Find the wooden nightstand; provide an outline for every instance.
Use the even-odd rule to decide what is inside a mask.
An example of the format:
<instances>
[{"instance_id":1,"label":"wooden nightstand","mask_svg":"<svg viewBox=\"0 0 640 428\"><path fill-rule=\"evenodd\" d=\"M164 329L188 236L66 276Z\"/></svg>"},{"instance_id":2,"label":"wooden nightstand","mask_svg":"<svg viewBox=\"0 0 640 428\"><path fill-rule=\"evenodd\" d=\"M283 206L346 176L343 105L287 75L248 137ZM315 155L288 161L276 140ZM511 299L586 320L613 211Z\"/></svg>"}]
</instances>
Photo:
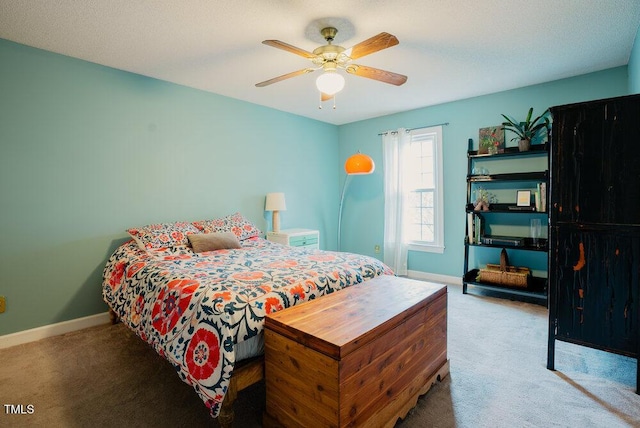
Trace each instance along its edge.
<instances>
[{"instance_id":1,"label":"wooden nightstand","mask_svg":"<svg viewBox=\"0 0 640 428\"><path fill-rule=\"evenodd\" d=\"M290 246L315 249L319 249L319 231L315 230L297 228L299 229L284 229L277 232L267 232L267 240Z\"/></svg>"}]
</instances>

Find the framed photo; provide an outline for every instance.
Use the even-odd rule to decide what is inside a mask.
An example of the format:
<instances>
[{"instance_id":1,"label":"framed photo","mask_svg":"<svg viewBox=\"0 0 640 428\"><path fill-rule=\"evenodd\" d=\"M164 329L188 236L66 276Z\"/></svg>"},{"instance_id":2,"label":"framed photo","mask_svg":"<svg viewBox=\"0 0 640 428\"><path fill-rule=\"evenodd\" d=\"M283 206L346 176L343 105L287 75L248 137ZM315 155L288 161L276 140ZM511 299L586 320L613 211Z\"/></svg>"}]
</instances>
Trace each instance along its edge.
<instances>
[{"instance_id":1,"label":"framed photo","mask_svg":"<svg viewBox=\"0 0 640 428\"><path fill-rule=\"evenodd\" d=\"M504 152L505 144L504 128L501 124L497 126L487 127L479 129L479 154L495 154Z\"/></svg>"},{"instance_id":2,"label":"framed photo","mask_svg":"<svg viewBox=\"0 0 640 428\"><path fill-rule=\"evenodd\" d=\"M531 206L531 191L529 190L518 190L517 192L516 205L519 207L527 207Z\"/></svg>"}]
</instances>

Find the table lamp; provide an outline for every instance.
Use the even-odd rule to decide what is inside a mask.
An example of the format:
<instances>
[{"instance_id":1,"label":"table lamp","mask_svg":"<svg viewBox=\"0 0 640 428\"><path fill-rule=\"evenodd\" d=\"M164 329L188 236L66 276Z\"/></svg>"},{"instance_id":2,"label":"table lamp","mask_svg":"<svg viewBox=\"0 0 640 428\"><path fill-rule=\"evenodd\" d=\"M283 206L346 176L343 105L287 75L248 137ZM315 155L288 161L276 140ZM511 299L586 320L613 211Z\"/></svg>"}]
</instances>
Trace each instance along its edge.
<instances>
[{"instance_id":1,"label":"table lamp","mask_svg":"<svg viewBox=\"0 0 640 428\"><path fill-rule=\"evenodd\" d=\"M285 197L284 193L268 193L266 196L265 211L272 211L272 229L275 233L280 231L280 224L279 211L285 211L286 209Z\"/></svg>"}]
</instances>

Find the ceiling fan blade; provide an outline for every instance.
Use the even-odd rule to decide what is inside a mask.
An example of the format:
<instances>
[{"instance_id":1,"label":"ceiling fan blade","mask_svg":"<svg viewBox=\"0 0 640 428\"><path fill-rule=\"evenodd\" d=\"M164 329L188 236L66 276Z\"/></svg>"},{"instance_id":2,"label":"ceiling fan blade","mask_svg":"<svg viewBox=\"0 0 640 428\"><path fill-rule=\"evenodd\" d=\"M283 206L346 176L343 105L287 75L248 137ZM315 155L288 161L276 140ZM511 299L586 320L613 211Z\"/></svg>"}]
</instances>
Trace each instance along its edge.
<instances>
[{"instance_id":1,"label":"ceiling fan blade","mask_svg":"<svg viewBox=\"0 0 640 428\"><path fill-rule=\"evenodd\" d=\"M399 86L405 83L407 79L407 76L371 67L354 64L351 64L346 67L346 71L351 74L354 74L361 77L364 77Z\"/></svg>"},{"instance_id":2,"label":"ceiling fan blade","mask_svg":"<svg viewBox=\"0 0 640 428\"><path fill-rule=\"evenodd\" d=\"M395 36L385 32L383 32L355 45L346 51L344 52L352 59L357 59L362 57L387 48L397 45L399 42Z\"/></svg>"},{"instance_id":3,"label":"ceiling fan blade","mask_svg":"<svg viewBox=\"0 0 640 428\"><path fill-rule=\"evenodd\" d=\"M333 98L334 96L335 95L330 95L325 93L321 93L321 102L327 101Z\"/></svg>"},{"instance_id":4,"label":"ceiling fan blade","mask_svg":"<svg viewBox=\"0 0 640 428\"><path fill-rule=\"evenodd\" d=\"M266 45L281 49L298 55L310 59L316 58L316 55L303 49L294 46L277 40L264 40L262 43Z\"/></svg>"},{"instance_id":5,"label":"ceiling fan blade","mask_svg":"<svg viewBox=\"0 0 640 428\"><path fill-rule=\"evenodd\" d=\"M290 73L273 78L256 84L255 87L262 87L270 85L281 81L290 78L315 71L315 68L307 68L299 70Z\"/></svg>"}]
</instances>

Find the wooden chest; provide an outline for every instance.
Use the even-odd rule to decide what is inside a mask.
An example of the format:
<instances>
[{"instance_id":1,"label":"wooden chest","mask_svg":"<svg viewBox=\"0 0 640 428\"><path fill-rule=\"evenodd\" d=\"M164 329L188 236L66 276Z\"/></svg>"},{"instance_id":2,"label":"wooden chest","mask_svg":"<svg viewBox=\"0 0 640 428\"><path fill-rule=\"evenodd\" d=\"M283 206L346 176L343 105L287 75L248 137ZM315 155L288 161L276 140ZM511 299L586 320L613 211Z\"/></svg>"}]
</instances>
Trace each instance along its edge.
<instances>
[{"instance_id":1,"label":"wooden chest","mask_svg":"<svg viewBox=\"0 0 640 428\"><path fill-rule=\"evenodd\" d=\"M268 315L265 321L265 361L266 401L265 426L299 427L394 426L398 418L404 418L409 410L414 407L419 396L427 392L431 385L448 374L447 345L447 290L443 285L388 276L382 276L305 303Z\"/></svg>"}]
</instances>

